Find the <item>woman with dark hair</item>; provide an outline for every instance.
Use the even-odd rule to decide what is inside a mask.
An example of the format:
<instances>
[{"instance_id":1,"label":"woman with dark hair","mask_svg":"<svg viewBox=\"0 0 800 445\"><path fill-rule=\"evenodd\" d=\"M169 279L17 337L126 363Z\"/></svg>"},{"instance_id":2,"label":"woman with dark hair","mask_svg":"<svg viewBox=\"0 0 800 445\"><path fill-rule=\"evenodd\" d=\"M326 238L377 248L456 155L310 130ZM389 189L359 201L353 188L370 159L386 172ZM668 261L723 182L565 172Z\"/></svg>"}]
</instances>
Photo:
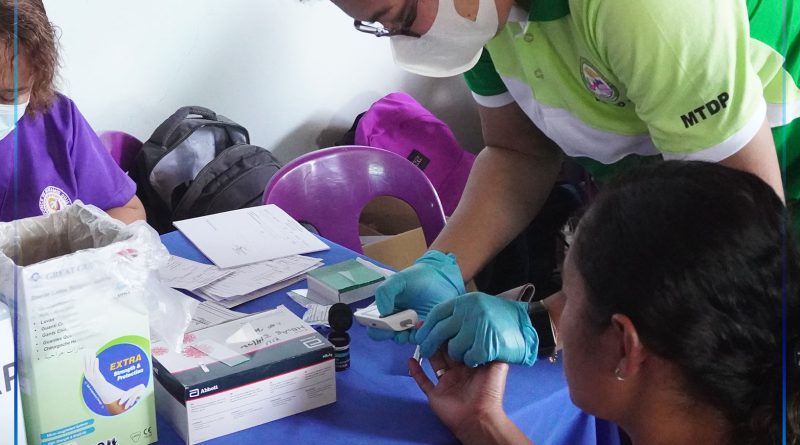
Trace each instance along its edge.
<instances>
[{"instance_id":1,"label":"woman with dark hair","mask_svg":"<svg viewBox=\"0 0 800 445\"><path fill-rule=\"evenodd\" d=\"M105 210L111 216L127 223L146 217L143 206L135 194L135 185L114 162L88 123L70 99L55 92L54 81L58 65L57 38L41 0L0 0L0 222L50 213L63 209L77 199Z\"/></svg>"},{"instance_id":2,"label":"woman with dark hair","mask_svg":"<svg viewBox=\"0 0 800 445\"><path fill-rule=\"evenodd\" d=\"M596 416L614 421L629 434L634 444L714 444L769 445L782 443L783 381L785 376L788 411L787 435L789 444L798 444L797 408L799 369L795 350L800 332L800 257L789 232L786 208L770 186L752 174L709 163L673 161L639 169L607 187L584 216L564 265L563 310L555 321L571 398L577 406ZM529 344L528 353L536 356L536 334L529 319L527 304L473 292L435 306L421 328L410 336L426 352L439 350L430 361L440 381L434 386L416 362L410 361L411 373L427 396L434 411L464 443L519 443L527 440L503 413L502 400L507 365L497 362L473 368L454 362L447 354L468 357L473 342Z\"/></svg>"}]
</instances>

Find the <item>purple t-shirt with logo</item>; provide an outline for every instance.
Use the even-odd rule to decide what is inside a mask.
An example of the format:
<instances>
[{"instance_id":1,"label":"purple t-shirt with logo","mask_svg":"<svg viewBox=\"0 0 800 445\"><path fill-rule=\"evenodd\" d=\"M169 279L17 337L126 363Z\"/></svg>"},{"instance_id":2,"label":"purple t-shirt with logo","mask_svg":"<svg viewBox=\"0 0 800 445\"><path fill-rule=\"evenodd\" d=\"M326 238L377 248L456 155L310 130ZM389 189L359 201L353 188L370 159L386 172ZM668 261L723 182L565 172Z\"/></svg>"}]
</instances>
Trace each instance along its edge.
<instances>
[{"instance_id":1,"label":"purple t-shirt with logo","mask_svg":"<svg viewBox=\"0 0 800 445\"><path fill-rule=\"evenodd\" d=\"M15 168L13 151L14 137L13 131L0 140L0 222L52 213L62 209L77 199L105 210L122 206L131 200L135 194L136 187L132 180L119 168L88 123L71 100L59 93L47 113L37 113L35 117L27 113L19 120L17 127L18 146L17 169L17 192L15 197L13 186Z\"/></svg>"}]
</instances>

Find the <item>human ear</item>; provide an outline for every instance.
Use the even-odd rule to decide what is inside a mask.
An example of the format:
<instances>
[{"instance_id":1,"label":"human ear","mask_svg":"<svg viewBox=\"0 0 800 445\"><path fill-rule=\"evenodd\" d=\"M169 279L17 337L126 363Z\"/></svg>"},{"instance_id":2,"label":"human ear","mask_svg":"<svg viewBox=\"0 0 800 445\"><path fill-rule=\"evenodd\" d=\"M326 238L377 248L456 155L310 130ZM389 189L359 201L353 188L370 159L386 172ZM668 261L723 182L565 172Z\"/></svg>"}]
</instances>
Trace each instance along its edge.
<instances>
[{"instance_id":1,"label":"human ear","mask_svg":"<svg viewBox=\"0 0 800 445\"><path fill-rule=\"evenodd\" d=\"M623 381L638 374L647 356L647 352L640 340L638 333L631 319L627 316L623 314L614 314L611 318L611 328L614 333L618 343L619 357L617 361L617 366L615 370L615 376L619 381Z\"/></svg>"}]
</instances>

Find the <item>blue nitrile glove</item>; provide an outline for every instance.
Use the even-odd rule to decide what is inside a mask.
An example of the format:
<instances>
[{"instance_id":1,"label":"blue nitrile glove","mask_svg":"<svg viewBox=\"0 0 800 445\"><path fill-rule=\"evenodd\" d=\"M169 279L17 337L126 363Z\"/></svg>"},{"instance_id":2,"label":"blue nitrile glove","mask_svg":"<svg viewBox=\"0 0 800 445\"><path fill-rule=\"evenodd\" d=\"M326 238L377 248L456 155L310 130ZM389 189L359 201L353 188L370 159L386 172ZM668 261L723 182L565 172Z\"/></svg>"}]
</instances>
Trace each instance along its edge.
<instances>
[{"instance_id":1,"label":"blue nitrile glove","mask_svg":"<svg viewBox=\"0 0 800 445\"><path fill-rule=\"evenodd\" d=\"M427 358L433 355L443 344L448 343L448 354L452 359L473 367L495 361L501 361L514 364L532 365L536 359L538 348L538 336L530 321L527 311L527 303L508 300L482 293L474 292L445 301L432 309L423 325L411 335L410 341L420 345L422 356Z\"/></svg>"},{"instance_id":2,"label":"blue nitrile glove","mask_svg":"<svg viewBox=\"0 0 800 445\"><path fill-rule=\"evenodd\" d=\"M404 309L412 309L416 311L419 319L425 319L432 308L439 303L464 293L464 281L454 255L432 250L427 252L407 268L389 277L382 285L377 288L375 298L379 312L383 315L388 315ZM410 330L398 332L368 328L368 336L375 340L384 340L393 339L398 343L408 343Z\"/></svg>"}]
</instances>

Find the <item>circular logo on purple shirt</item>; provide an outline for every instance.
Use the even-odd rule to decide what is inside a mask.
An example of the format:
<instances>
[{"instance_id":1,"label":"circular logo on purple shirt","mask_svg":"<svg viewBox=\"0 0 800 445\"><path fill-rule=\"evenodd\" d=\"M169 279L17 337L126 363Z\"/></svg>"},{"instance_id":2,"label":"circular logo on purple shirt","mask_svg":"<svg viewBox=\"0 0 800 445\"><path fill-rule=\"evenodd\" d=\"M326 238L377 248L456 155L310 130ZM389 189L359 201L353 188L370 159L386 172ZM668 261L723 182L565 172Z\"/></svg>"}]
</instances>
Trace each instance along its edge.
<instances>
[{"instance_id":1,"label":"circular logo on purple shirt","mask_svg":"<svg viewBox=\"0 0 800 445\"><path fill-rule=\"evenodd\" d=\"M62 189L54 186L48 186L41 193L39 201L39 208L43 215L51 214L62 210L73 203L70 198Z\"/></svg>"}]
</instances>

